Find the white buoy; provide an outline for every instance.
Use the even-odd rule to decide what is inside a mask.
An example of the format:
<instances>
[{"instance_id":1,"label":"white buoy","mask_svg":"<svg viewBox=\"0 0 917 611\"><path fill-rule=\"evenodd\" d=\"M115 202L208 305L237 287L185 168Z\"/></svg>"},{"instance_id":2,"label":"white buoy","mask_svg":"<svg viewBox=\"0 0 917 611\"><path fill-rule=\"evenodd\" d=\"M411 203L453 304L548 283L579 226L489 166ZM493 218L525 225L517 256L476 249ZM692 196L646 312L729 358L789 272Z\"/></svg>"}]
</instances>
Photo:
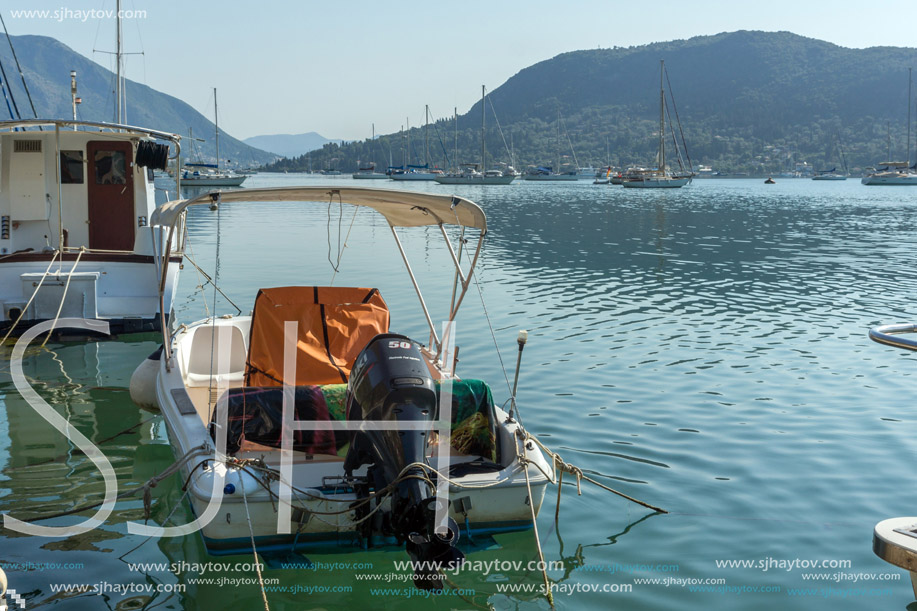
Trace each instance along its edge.
<instances>
[{"instance_id":1,"label":"white buoy","mask_svg":"<svg viewBox=\"0 0 917 611\"><path fill-rule=\"evenodd\" d=\"M159 410L156 394L156 382L160 366L160 359L162 352L162 346L145 359L136 369L132 375L129 386L130 396L133 402L141 408L153 410Z\"/></svg>"}]
</instances>

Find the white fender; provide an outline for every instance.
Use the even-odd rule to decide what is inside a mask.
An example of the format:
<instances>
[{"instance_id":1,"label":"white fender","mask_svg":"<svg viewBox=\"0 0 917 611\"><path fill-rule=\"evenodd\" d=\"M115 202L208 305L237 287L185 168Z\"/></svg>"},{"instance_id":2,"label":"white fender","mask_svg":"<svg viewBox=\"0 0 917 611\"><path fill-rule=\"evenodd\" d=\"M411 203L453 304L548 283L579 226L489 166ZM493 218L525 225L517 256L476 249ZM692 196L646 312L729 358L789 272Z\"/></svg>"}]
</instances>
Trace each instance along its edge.
<instances>
[{"instance_id":1,"label":"white fender","mask_svg":"<svg viewBox=\"0 0 917 611\"><path fill-rule=\"evenodd\" d=\"M160 367L160 357L162 353L162 345L160 348L144 360L136 369L132 375L129 386L130 396L133 402L141 408L156 410L160 409L156 395L156 382Z\"/></svg>"}]
</instances>

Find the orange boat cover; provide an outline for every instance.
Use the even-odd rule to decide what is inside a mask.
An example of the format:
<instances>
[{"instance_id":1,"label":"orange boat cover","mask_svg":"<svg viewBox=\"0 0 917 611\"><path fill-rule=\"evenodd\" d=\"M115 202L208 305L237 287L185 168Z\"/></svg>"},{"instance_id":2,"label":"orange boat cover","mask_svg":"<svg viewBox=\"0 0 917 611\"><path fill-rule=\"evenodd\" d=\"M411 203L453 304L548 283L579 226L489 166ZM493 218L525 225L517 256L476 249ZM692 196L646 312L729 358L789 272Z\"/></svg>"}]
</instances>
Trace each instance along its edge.
<instances>
[{"instance_id":1,"label":"orange boat cover","mask_svg":"<svg viewBox=\"0 0 917 611\"><path fill-rule=\"evenodd\" d=\"M378 290L366 288L334 287L280 287L259 290L253 310L245 377L245 386L278 386L283 384L284 322L298 321L298 336L296 364L296 376L295 385L316 385L346 383L354 363L360 352L375 335L388 332L389 322L389 311Z\"/></svg>"}]
</instances>

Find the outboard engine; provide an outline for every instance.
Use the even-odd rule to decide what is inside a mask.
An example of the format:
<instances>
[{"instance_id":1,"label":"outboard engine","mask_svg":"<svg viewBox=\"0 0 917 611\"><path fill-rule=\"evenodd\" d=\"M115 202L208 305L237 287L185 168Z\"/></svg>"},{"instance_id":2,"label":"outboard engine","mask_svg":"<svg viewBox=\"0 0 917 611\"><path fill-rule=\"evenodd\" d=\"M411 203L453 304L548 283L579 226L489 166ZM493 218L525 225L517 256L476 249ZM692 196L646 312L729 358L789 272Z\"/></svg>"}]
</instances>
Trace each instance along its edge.
<instances>
[{"instance_id":1,"label":"outboard engine","mask_svg":"<svg viewBox=\"0 0 917 611\"><path fill-rule=\"evenodd\" d=\"M437 395L433 380L417 344L405 336L396 334L380 334L370 341L357 358L350 377L347 399L347 417L349 421L382 422L400 422L433 421L436 415ZM438 501L423 469L413 466L397 484L392 496L392 510L384 530L404 543L415 567L414 582L419 589L442 589L440 569L457 567L464 559L464 555L454 547L458 537L458 526L450 517L445 534L435 532L435 515ZM347 476L362 465L369 465L368 476L376 491L396 482L408 464L424 462L431 429L403 429L398 430L369 429L353 433L344 466Z\"/></svg>"}]
</instances>

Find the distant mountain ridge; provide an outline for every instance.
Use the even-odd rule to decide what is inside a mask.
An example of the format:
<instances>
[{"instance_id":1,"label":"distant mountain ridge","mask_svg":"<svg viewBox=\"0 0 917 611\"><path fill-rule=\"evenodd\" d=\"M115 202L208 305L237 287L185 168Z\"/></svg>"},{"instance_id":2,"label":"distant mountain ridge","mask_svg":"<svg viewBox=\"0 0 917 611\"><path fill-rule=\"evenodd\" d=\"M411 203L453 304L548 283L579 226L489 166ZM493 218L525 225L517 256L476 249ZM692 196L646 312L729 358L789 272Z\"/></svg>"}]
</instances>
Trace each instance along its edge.
<instances>
[{"instance_id":1,"label":"distant mountain ridge","mask_svg":"<svg viewBox=\"0 0 917 611\"><path fill-rule=\"evenodd\" d=\"M115 77L111 72L51 37L23 35L11 37L23 70L39 118L72 118L69 70L77 70L78 94L83 99L78 108L78 118L90 121L112 121L114 117L114 90ZM175 133L186 137L192 128L195 138L202 138L206 142L194 142L196 157L203 161L215 160L215 128L212 121L181 100L130 80L126 80L126 122L131 125ZM242 166L259 165L274 160L277 156L249 145L234 138L220 129L220 145L222 159ZM26 94L19 78L11 68L16 67L7 42L0 33L0 56L10 80L9 85L23 119L33 117ZM0 102L0 118L10 118L5 103ZM185 140L183 146L183 160L187 161L191 148Z\"/></svg>"},{"instance_id":2,"label":"distant mountain ridge","mask_svg":"<svg viewBox=\"0 0 917 611\"><path fill-rule=\"evenodd\" d=\"M322 148L322 146L333 141L314 132L299 134L284 134L260 135L247 138L242 141L251 146L286 157L293 157Z\"/></svg>"},{"instance_id":3,"label":"distant mountain ridge","mask_svg":"<svg viewBox=\"0 0 917 611\"><path fill-rule=\"evenodd\" d=\"M668 110L680 118L694 165L704 164L725 171L779 172L803 161L822 169L841 165L838 141L852 169L882 162L888 154L895 159L917 159L913 137L908 155L906 137L908 67L917 67L917 49L884 47L852 49L786 32L739 31L625 48L572 51L524 68L487 95L504 130L502 135L492 126L487 133L488 168L511 159L506 147L513 146L517 170L532 165L652 165L658 141L659 61L664 59L677 106ZM458 160L453 159L453 146L440 147L432 161L440 166L479 160L481 101L458 119ZM326 146L321 153L311 153L310 160L316 167L334 156L343 171L372 155L369 141ZM375 148L376 156L390 155L398 162L418 159L413 150L403 152L398 134L380 135ZM440 133L452 134L451 117L435 124ZM296 170L287 159L276 166ZM559 115L566 129L557 129ZM887 133L892 140L889 152Z\"/></svg>"}]
</instances>

